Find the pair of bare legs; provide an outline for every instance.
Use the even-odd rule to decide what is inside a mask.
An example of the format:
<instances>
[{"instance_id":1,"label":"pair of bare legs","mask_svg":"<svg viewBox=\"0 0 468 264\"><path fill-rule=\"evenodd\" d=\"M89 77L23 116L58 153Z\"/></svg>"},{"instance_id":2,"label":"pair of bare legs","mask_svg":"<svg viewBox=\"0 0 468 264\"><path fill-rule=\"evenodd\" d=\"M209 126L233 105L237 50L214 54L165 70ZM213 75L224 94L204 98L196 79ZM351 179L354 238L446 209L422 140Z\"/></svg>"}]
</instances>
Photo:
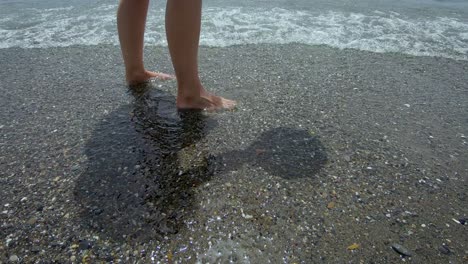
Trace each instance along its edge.
<instances>
[{"instance_id":1,"label":"pair of bare legs","mask_svg":"<svg viewBox=\"0 0 468 264\"><path fill-rule=\"evenodd\" d=\"M201 23L201 16L202 0L168 0L166 10L166 32L169 49L177 80L178 89L177 96L177 107L180 109L205 109L209 110L226 109L233 109L237 102L217 96L206 91L201 83L198 73L198 52ZM117 19L119 37L121 48L126 70L126 79L129 84L136 84L146 81L151 78L168 79L173 79L174 77L170 75L162 73L152 72L145 69L143 61L143 56L144 34L147 14L148 10L149 0L121 0L118 8Z\"/></svg>"}]
</instances>

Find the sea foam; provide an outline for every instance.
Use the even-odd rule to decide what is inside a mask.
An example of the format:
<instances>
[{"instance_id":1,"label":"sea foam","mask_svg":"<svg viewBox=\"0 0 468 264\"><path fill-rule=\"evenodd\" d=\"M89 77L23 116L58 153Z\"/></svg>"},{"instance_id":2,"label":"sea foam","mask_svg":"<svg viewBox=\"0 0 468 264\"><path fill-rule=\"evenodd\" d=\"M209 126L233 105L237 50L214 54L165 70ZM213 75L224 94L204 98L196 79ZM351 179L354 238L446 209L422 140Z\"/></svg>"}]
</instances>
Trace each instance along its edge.
<instances>
[{"instance_id":1,"label":"sea foam","mask_svg":"<svg viewBox=\"0 0 468 264\"><path fill-rule=\"evenodd\" d=\"M332 11L317 13L306 11L290 10L279 8L270 9L250 8L204 8L203 13L201 45L216 47L247 44L276 44L299 43L313 45L326 45L342 49L349 48L377 52L397 52L419 56L438 56L468 61L468 22L448 17L436 17L429 19L405 17L395 12L376 11L370 14L336 12ZM8 14L0 19L0 48L20 47L25 48L37 48L60 47L75 45L90 45L109 44L118 45L115 14L117 5L101 5L82 12L72 7L49 9L25 9L27 16L18 14ZM164 9L150 11L145 38L146 45L167 45L164 28Z\"/></svg>"}]
</instances>

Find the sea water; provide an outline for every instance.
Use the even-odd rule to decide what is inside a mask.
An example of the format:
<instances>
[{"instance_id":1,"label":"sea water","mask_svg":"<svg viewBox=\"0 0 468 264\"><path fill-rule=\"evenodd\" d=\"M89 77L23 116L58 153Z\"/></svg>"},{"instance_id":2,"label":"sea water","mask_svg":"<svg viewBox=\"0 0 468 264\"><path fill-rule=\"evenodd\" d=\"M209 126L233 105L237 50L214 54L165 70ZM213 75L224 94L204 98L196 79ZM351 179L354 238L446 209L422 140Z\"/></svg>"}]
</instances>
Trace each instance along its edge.
<instances>
[{"instance_id":1,"label":"sea water","mask_svg":"<svg viewBox=\"0 0 468 264\"><path fill-rule=\"evenodd\" d=\"M384 0L336 0L332 1L320 0L241 0L237 1L217 0L204 1L201 40L201 45L219 47L235 45L264 43L275 44L300 43L311 45L326 45L342 49L349 48L377 52L396 52L420 56L437 56L462 60L468 60L468 0L410 0L406 1ZM20 47L29 48L63 47L73 45L93 45L108 44L119 45L116 29L116 13L118 1L103 0L99 1L81 0L0 0L0 48ZM152 1L148 17L145 39L147 45L167 45L165 37L164 23L165 1Z\"/></svg>"}]
</instances>

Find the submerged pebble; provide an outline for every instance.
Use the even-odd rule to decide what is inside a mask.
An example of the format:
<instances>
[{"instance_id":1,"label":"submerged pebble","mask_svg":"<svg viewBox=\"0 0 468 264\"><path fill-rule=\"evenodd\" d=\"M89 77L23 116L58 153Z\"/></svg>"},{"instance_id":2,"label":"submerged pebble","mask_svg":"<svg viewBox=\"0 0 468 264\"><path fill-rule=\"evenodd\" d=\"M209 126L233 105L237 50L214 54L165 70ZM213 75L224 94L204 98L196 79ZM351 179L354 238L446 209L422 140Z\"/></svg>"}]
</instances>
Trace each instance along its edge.
<instances>
[{"instance_id":1,"label":"submerged pebble","mask_svg":"<svg viewBox=\"0 0 468 264\"><path fill-rule=\"evenodd\" d=\"M359 244L355 243L354 243L346 248L349 250L355 250L359 248L360 247Z\"/></svg>"},{"instance_id":2,"label":"submerged pebble","mask_svg":"<svg viewBox=\"0 0 468 264\"><path fill-rule=\"evenodd\" d=\"M394 243L396 244L392 244L392 248L398 253L403 256L412 256L412 252L407 249L401 245Z\"/></svg>"},{"instance_id":3,"label":"submerged pebble","mask_svg":"<svg viewBox=\"0 0 468 264\"><path fill-rule=\"evenodd\" d=\"M449 246L444 245L442 245L438 248L439 250L442 254L449 255L451 252L449 248L447 247Z\"/></svg>"}]
</instances>

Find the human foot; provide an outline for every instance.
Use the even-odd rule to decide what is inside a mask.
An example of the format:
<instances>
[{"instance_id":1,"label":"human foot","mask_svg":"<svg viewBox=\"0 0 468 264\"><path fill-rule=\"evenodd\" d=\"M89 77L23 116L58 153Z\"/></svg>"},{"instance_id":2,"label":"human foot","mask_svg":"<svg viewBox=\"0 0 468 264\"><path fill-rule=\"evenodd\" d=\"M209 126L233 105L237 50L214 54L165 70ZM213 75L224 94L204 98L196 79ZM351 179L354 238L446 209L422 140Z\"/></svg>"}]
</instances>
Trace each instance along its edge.
<instances>
[{"instance_id":1,"label":"human foot","mask_svg":"<svg viewBox=\"0 0 468 264\"><path fill-rule=\"evenodd\" d=\"M230 110L234 109L237 104L236 101L230 100L204 91L200 96L193 97L177 96L177 108L181 110L186 109L194 109L211 111L222 110Z\"/></svg>"},{"instance_id":2,"label":"human foot","mask_svg":"<svg viewBox=\"0 0 468 264\"><path fill-rule=\"evenodd\" d=\"M163 73L154 72L145 70L146 71L141 72L129 73L127 73L126 77L128 85L134 85L148 81L149 79L154 78L162 80L167 80L174 79L176 78L172 75L167 74Z\"/></svg>"}]
</instances>

